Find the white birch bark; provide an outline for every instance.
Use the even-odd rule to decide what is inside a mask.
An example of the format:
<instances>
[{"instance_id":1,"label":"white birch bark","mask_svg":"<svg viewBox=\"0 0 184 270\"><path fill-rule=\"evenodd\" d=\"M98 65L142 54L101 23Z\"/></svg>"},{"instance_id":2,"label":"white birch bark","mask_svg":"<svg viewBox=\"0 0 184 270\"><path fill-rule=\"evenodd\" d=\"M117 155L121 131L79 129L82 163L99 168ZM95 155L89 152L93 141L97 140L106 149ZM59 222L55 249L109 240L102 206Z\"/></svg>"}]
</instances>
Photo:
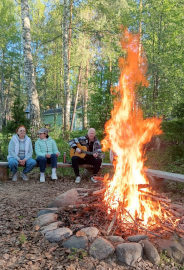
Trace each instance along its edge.
<instances>
[{"instance_id":1,"label":"white birch bark","mask_svg":"<svg viewBox=\"0 0 184 270\"><path fill-rule=\"evenodd\" d=\"M74 106L72 119L70 131L72 131L74 126L74 121L76 116L76 112L78 101L78 97L80 88L81 80L81 66L80 64L78 76L78 81L76 94L75 99Z\"/></svg>"},{"instance_id":2,"label":"white birch bark","mask_svg":"<svg viewBox=\"0 0 184 270\"><path fill-rule=\"evenodd\" d=\"M4 52L2 49L1 60L1 77L0 82L1 80L0 87L0 131L2 130L4 119L5 121L5 99L4 82Z\"/></svg>"},{"instance_id":3,"label":"white birch bark","mask_svg":"<svg viewBox=\"0 0 184 270\"><path fill-rule=\"evenodd\" d=\"M88 127L88 118L87 114L88 98L88 72L89 66L87 62L86 69L86 75L85 73L86 82L84 90L83 101L83 129L87 129Z\"/></svg>"},{"instance_id":4,"label":"white birch bark","mask_svg":"<svg viewBox=\"0 0 184 270\"><path fill-rule=\"evenodd\" d=\"M69 70L68 51L68 47L69 29L69 25L70 21L69 20L70 16L69 7L69 0L64 0L63 15L63 20L62 24L63 32L63 55L64 75L64 130L69 131L70 129L70 114L71 102L71 98L69 84Z\"/></svg>"},{"instance_id":5,"label":"white birch bark","mask_svg":"<svg viewBox=\"0 0 184 270\"><path fill-rule=\"evenodd\" d=\"M37 130L40 126L40 108L37 90L36 87L36 82L35 73L32 54L31 41L30 25L29 10L28 0L21 0L21 6L22 28L23 45L24 49L24 74L25 78L24 80L25 84L25 88L27 92L28 96L28 105L30 106L30 110L31 132L33 136L35 135Z\"/></svg>"}]
</instances>

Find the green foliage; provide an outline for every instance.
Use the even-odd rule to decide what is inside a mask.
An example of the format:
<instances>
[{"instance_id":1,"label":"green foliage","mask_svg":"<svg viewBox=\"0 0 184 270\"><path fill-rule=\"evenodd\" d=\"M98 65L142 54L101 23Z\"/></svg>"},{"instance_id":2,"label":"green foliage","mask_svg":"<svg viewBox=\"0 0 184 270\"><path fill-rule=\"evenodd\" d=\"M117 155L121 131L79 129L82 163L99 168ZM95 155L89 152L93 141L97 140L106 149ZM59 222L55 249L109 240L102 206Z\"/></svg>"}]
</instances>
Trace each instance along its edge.
<instances>
[{"instance_id":1,"label":"green foliage","mask_svg":"<svg viewBox=\"0 0 184 270\"><path fill-rule=\"evenodd\" d=\"M23 244L27 242L27 238L25 234L23 233L21 233L19 237L20 244Z\"/></svg>"},{"instance_id":2,"label":"green foliage","mask_svg":"<svg viewBox=\"0 0 184 270\"><path fill-rule=\"evenodd\" d=\"M176 263L176 261L167 254L167 251L162 251L160 255L160 260L161 258L160 265L165 265L166 270L168 265L170 267L172 264L173 268L173 269L184 270L184 266L183 266L180 264Z\"/></svg>"},{"instance_id":3,"label":"green foliage","mask_svg":"<svg viewBox=\"0 0 184 270\"><path fill-rule=\"evenodd\" d=\"M68 255L68 259L72 261L76 260L76 258L81 259L81 260L85 258L87 255L87 251L86 251L82 249L72 248L70 254Z\"/></svg>"},{"instance_id":4,"label":"green foliage","mask_svg":"<svg viewBox=\"0 0 184 270\"><path fill-rule=\"evenodd\" d=\"M156 169L171 172L180 173L184 174L184 120L173 120L171 121L164 121L162 122L162 126L163 134L159 136L161 141L160 145L160 149L157 150L153 149L147 152L147 156L146 165L147 166L153 169Z\"/></svg>"},{"instance_id":5,"label":"green foliage","mask_svg":"<svg viewBox=\"0 0 184 270\"><path fill-rule=\"evenodd\" d=\"M180 120L163 121L162 124L163 135L166 140L168 140L172 141L176 143L180 143L184 142L184 119L178 119Z\"/></svg>"},{"instance_id":6,"label":"green foliage","mask_svg":"<svg viewBox=\"0 0 184 270\"><path fill-rule=\"evenodd\" d=\"M180 102L182 103L177 104L173 107L172 114L173 116L179 118L179 119L184 118L184 102Z\"/></svg>"},{"instance_id":7,"label":"green foliage","mask_svg":"<svg viewBox=\"0 0 184 270\"><path fill-rule=\"evenodd\" d=\"M8 149L8 144L10 139L9 138L8 134L4 134L0 133L0 160L5 161L7 159Z\"/></svg>"},{"instance_id":8,"label":"green foliage","mask_svg":"<svg viewBox=\"0 0 184 270\"><path fill-rule=\"evenodd\" d=\"M24 125L29 131L29 121L26 117L24 110L24 105L21 100L20 96L17 96L15 99L12 109L12 118L13 120L8 121L6 127L4 127L3 131L7 133L13 133L15 132L17 127L21 125Z\"/></svg>"},{"instance_id":9,"label":"green foliage","mask_svg":"<svg viewBox=\"0 0 184 270\"><path fill-rule=\"evenodd\" d=\"M90 125L98 130L103 130L104 126L106 122L110 117L110 113L113 107L113 100L114 96L111 93L111 89L117 81L118 79L119 71L118 67L114 65L112 68L112 71L110 71L110 64L108 61L107 63L103 63L102 67L100 64L101 63L97 63L96 71L94 74L93 78L89 81L89 85L91 89L93 89L91 92L89 106L88 105L89 110L88 111L89 123Z\"/></svg>"}]
</instances>

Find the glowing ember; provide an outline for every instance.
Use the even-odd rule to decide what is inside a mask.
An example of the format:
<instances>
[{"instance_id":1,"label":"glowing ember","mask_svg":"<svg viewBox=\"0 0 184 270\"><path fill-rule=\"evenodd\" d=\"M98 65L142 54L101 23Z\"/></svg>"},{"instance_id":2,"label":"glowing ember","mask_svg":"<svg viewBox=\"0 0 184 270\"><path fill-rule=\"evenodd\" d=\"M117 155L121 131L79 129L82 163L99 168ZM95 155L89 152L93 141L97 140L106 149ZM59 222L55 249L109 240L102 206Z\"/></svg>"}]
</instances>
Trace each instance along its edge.
<instances>
[{"instance_id":1,"label":"glowing ember","mask_svg":"<svg viewBox=\"0 0 184 270\"><path fill-rule=\"evenodd\" d=\"M138 35L131 34L126 30L124 33L124 37L121 43L123 50L125 50L127 54L125 59L121 58L119 62L121 73L118 87L116 89L116 93L117 97L114 103L114 108L111 113L111 119L106 123L105 128L106 137L102 142L104 151L110 148L116 155L114 161L115 172L112 181L105 181L107 187L104 198L105 203L107 204L109 209L116 209L118 216L122 219L127 215L132 222L131 218L140 221L144 224L155 224L156 220L164 217L159 203L143 197L138 189L138 184L149 184L143 171L143 165L144 161L143 156L143 145L151 140L153 135L161 134L160 126L161 120L156 118L144 119L142 112L138 107L135 100L135 89L140 85L148 86L148 83L145 77L146 69L146 60L143 52L139 56L140 41ZM149 189L143 189L147 191ZM105 177L107 180L108 176Z\"/></svg>"}]
</instances>

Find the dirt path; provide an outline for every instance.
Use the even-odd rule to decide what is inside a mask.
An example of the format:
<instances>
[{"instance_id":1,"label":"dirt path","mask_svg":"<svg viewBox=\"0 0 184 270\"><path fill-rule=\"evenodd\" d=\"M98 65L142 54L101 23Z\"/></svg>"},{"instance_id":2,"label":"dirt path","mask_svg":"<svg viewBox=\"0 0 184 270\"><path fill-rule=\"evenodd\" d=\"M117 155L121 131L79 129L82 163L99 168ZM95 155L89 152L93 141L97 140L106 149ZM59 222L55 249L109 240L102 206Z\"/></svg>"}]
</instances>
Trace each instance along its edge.
<instances>
[{"instance_id":1,"label":"dirt path","mask_svg":"<svg viewBox=\"0 0 184 270\"><path fill-rule=\"evenodd\" d=\"M78 185L74 183L73 179L68 177L59 179L55 182L47 179L46 183L39 183L38 178L38 174L34 173L28 182L23 182L21 179L16 182L9 181L5 182L0 182L0 269L17 269L21 270L26 269L30 270L51 269L81 270L90 269L104 270L107 269L130 269L132 268L118 265L111 259L105 262L101 261L101 262L89 257L85 254L73 254L68 250L64 249L57 244L51 244L43 238L39 232L34 231L33 226L34 219L35 219L40 208L44 208L58 195L74 187L89 187L90 185L87 179ZM135 269L182 269L172 266L168 261L168 266L163 264L160 266L153 266L148 262L140 262L139 266Z\"/></svg>"}]
</instances>

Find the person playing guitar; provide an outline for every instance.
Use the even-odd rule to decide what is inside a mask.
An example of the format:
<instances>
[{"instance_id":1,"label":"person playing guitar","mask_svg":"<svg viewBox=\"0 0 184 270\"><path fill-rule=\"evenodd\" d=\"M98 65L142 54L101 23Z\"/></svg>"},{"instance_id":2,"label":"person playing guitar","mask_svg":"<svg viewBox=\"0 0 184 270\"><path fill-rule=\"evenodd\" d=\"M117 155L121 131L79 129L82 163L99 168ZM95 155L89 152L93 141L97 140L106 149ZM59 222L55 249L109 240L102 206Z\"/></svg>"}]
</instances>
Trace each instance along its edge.
<instances>
[{"instance_id":1,"label":"person playing guitar","mask_svg":"<svg viewBox=\"0 0 184 270\"><path fill-rule=\"evenodd\" d=\"M76 178L75 183L80 183L81 180L79 172L79 164L89 164L93 165L93 176L89 179L94 183L98 182L93 177L97 175L97 174L100 168L102 161L102 155L101 146L99 141L96 136L96 132L94 128L90 128L86 136L84 136L77 138L72 139L74 140L69 141L69 144L71 148L70 153L70 155L72 159L72 167L73 167Z\"/></svg>"}]
</instances>

